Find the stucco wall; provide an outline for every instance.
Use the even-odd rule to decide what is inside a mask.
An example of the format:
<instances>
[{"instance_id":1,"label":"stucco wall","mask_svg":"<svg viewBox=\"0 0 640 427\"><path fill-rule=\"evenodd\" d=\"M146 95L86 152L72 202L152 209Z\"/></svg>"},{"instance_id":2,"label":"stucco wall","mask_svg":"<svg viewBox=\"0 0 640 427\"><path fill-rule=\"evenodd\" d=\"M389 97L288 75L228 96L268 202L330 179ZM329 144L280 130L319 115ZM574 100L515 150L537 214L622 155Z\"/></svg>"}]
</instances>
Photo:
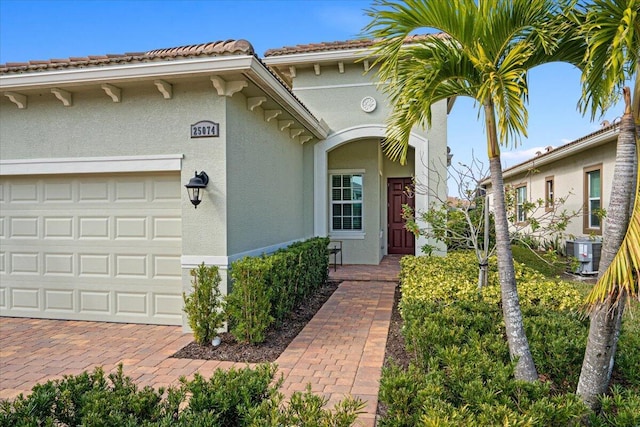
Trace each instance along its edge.
<instances>
[{"instance_id":1,"label":"stucco wall","mask_svg":"<svg viewBox=\"0 0 640 427\"><path fill-rule=\"evenodd\" d=\"M583 208L584 200L584 168L602 164L601 174L602 184L602 206L606 209L610 201L609 196L611 192L615 160L615 140L611 142L563 159L547 165L535 166L535 172L505 178L505 185L517 185L526 184L528 200L533 201L545 198L545 177L554 176L555 197L557 201L560 198L567 198L566 202L558 207L559 211L566 210L570 212L579 211ZM584 236L583 227L583 216L581 214L571 220L565 234L569 236ZM544 206L537 212L544 213Z\"/></svg>"},{"instance_id":2,"label":"stucco wall","mask_svg":"<svg viewBox=\"0 0 640 427\"><path fill-rule=\"evenodd\" d=\"M381 221L379 207L381 203L380 192L380 176L378 171L379 153L377 140L360 140L343 145L329 152L328 160L329 174L334 170L355 171L364 170L363 177L364 194L363 199L363 212L364 238L346 238L341 236L341 232L330 232L330 237L334 240L343 240L343 259L346 264L364 264L376 262L381 258L380 249L378 244L381 227Z\"/></svg>"},{"instance_id":3,"label":"stucco wall","mask_svg":"<svg viewBox=\"0 0 640 427\"><path fill-rule=\"evenodd\" d=\"M183 154L181 183L187 183L195 171L205 170L210 177L209 190L205 194L205 198L197 210L193 209L184 190L182 223L183 255L226 255L226 197L225 150L226 126L224 122L225 99L216 96L209 81L173 84L173 99L164 99L152 83L123 84L122 101L114 104L98 86L73 91L73 106L66 107L49 92L44 90L39 94L29 96L28 109L20 110L5 97L0 100L2 159L19 159L101 157L170 154ZM190 139L190 124L205 119L220 122L221 136L217 138Z\"/></svg>"},{"instance_id":4,"label":"stucco wall","mask_svg":"<svg viewBox=\"0 0 640 427\"><path fill-rule=\"evenodd\" d=\"M227 104L227 165L228 229L228 253L231 255L311 236L311 229L304 227L304 208L303 146L295 139L291 139L288 128L281 132L275 120L265 122L262 109L258 108L252 112L247 110L245 97L241 94L236 94Z\"/></svg>"},{"instance_id":5,"label":"stucco wall","mask_svg":"<svg viewBox=\"0 0 640 427\"><path fill-rule=\"evenodd\" d=\"M296 68L296 76L293 81L294 92L310 110L329 125L332 135L339 134L346 130L370 126L385 126L387 118L391 111L385 94L377 88L375 72L364 73L363 64L348 64L344 63L344 73L340 73L337 65L321 65L319 76L311 66L300 66ZM387 176L415 176L416 180L424 185L428 185L434 194L424 194L416 197L416 206L418 210L425 210L433 201L446 199L447 111L446 101L442 101L432 107L432 126L427 129L416 127L412 132L427 143L422 143L410 153L412 157L407 166L402 166L380 157L376 167L384 175L378 182L379 219L377 240L383 242L378 246L378 254L370 253L367 263L376 263L385 252L386 246L386 187L383 187ZM361 107L361 100L367 96L372 96L377 102L376 108L371 112L365 112ZM420 238L416 243L417 249L427 243L435 246L436 242ZM358 159L360 154L354 153L353 158ZM383 229L383 237L378 235ZM365 243L372 244L373 240Z\"/></svg>"}]
</instances>

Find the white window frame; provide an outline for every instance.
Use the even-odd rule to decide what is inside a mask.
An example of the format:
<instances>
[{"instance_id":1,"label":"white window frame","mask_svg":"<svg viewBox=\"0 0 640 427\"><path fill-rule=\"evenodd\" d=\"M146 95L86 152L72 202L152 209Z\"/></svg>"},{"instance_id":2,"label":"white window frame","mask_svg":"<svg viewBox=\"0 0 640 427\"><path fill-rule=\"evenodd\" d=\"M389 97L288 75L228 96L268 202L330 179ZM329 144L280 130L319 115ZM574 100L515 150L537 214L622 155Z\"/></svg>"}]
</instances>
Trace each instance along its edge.
<instances>
[{"instance_id":1,"label":"white window frame","mask_svg":"<svg viewBox=\"0 0 640 427\"><path fill-rule=\"evenodd\" d=\"M342 239L365 239L365 171L364 169L336 169L334 170L329 170L328 195L328 221L329 237L338 237ZM358 175L362 177L362 200L358 202L361 206L361 224L362 228L359 230L334 230L333 225L333 209L334 203L332 195L333 185L333 177L336 175ZM338 203L342 205L346 203Z\"/></svg>"},{"instance_id":2,"label":"white window frame","mask_svg":"<svg viewBox=\"0 0 640 427\"><path fill-rule=\"evenodd\" d=\"M524 209L524 205L527 201L527 185L523 184L516 187L515 192L516 190L515 198L516 196L516 222L521 223L526 222L527 218ZM521 192L523 197L521 199Z\"/></svg>"},{"instance_id":3,"label":"white window frame","mask_svg":"<svg viewBox=\"0 0 640 427\"><path fill-rule=\"evenodd\" d=\"M585 184L584 182L585 188L584 198L585 204L585 210L584 233L593 233L600 234L602 230L602 218L598 218L598 224L596 225L592 223L592 217L595 215L592 210L592 201L599 200L600 209L602 209L603 203L602 193L603 181L602 164L591 166L584 169ZM599 175L600 184L598 197L592 197L592 176L596 171Z\"/></svg>"}]
</instances>

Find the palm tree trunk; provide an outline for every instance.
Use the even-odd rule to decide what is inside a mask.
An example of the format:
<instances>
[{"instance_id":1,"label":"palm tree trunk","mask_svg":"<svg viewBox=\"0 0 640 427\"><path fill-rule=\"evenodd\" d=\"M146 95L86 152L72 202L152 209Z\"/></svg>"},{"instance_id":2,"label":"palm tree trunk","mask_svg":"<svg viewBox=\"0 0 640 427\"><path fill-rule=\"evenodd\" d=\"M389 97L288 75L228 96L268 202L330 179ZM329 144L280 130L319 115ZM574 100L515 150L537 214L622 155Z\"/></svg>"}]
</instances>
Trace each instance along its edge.
<instances>
[{"instance_id":1,"label":"palm tree trunk","mask_svg":"<svg viewBox=\"0 0 640 427\"><path fill-rule=\"evenodd\" d=\"M498 261L498 268L502 299L502 306L507 338L511 360L517 359L517 364L515 370L515 379L533 382L539 378L530 350L523 323L523 318L520 306L516 283L514 266L509 234L505 203L503 175L496 130L495 116L493 104L489 100L484 106L486 123L491 182L493 190L494 214L496 237L496 249Z\"/></svg>"},{"instance_id":2,"label":"palm tree trunk","mask_svg":"<svg viewBox=\"0 0 640 427\"><path fill-rule=\"evenodd\" d=\"M607 300L597 305L591 314L589 334L581 372L576 392L588 406L594 410L599 409L599 397L607 391L610 382L625 303L626 295L621 295L620 301L616 301L618 295L611 295ZM618 140L611 198L605 222L606 237L603 242L598 278L602 276L611 263L622 243L629 223L634 198L639 196L635 194L636 176L636 129L631 109L627 108L621 122Z\"/></svg>"}]
</instances>

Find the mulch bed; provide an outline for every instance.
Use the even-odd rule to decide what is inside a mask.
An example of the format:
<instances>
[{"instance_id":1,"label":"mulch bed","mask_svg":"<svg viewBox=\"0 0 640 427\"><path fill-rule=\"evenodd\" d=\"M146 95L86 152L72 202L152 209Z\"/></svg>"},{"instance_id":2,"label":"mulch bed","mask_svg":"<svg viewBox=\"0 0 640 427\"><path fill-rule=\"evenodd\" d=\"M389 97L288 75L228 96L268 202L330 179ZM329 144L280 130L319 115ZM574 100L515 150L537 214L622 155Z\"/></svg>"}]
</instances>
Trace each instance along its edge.
<instances>
[{"instance_id":1,"label":"mulch bed","mask_svg":"<svg viewBox=\"0 0 640 427\"><path fill-rule=\"evenodd\" d=\"M267 330L265 342L256 345L240 343L236 341L230 333L220 333L221 343L217 348L210 345L202 345L192 342L174 354L172 357L179 358L213 360L250 363L274 362L313 317L339 286L340 281L328 281L317 290L315 294L304 300L282 324L273 326Z\"/></svg>"}]
</instances>

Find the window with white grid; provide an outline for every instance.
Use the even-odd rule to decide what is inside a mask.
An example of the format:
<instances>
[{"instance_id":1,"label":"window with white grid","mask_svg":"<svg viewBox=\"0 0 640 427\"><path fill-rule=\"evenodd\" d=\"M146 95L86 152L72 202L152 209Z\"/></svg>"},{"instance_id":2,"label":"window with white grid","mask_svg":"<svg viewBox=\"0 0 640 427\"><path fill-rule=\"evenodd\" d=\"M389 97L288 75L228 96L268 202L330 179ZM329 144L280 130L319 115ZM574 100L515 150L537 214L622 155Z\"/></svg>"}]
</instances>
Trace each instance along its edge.
<instances>
[{"instance_id":1,"label":"window with white grid","mask_svg":"<svg viewBox=\"0 0 640 427\"><path fill-rule=\"evenodd\" d=\"M363 231L363 174L344 174L333 174L330 176L331 188L331 231Z\"/></svg>"}]
</instances>

